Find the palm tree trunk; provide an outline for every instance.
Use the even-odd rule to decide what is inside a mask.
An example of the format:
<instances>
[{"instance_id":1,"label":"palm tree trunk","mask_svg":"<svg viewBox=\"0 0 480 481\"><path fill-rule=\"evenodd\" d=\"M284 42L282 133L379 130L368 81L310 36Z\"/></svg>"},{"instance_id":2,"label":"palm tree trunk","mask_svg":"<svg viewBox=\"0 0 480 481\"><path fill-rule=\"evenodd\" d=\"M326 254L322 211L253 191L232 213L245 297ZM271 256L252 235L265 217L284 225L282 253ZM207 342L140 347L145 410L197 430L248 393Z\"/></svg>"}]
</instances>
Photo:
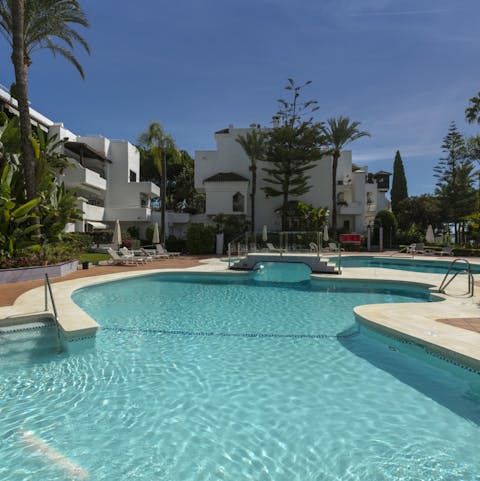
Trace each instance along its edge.
<instances>
[{"instance_id":1,"label":"palm tree trunk","mask_svg":"<svg viewBox=\"0 0 480 481\"><path fill-rule=\"evenodd\" d=\"M167 185L166 178L167 174L166 169L167 171L166 164L166 152L163 148L162 159L162 175L161 182L162 180L161 191L161 226L162 232L161 236L162 242L165 248L166 234L165 224L166 208L166 183Z\"/></svg>"},{"instance_id":2,"label":"palm tree trunk","mask_svg":"<svg viewBox=\"0 0 480 481\"><path fill-rule=\"evenodd\" d=\"M332 223L332 238L337 241L337 198L336 200L337 194L337 182L336 177L338 164L338 160L340 155L338 152L334 152L332 158L333 156L332 165L332 211L331 215Z\"/></svg>"},{"instance_id":3,"label":"palm tree trunk","mask_svg":"<svg viewBox=\"0 0 480 481\"><path fill-rule=\"evenodd\" d=\"M251 230L253 236L255 232L255 208L256 186L256 167L252 165L252 183L251 204Z\"/></svg>"},{"instance_id":4,"label":"palm tree trunk","mask_svg":"<svg viewBox=\"0 0 480 481\"><path fill-rule=\"evenodd\" d=\"M24 47L24 0L12 0L12 26L13 30L12 41L12 61L14 66L20 123L22 161L24 172L26 193L27 201L36 197L35 160L33 149L30 138L32 134L28 98L28 59L25 58Z\"/></svg>"}]
</instances>

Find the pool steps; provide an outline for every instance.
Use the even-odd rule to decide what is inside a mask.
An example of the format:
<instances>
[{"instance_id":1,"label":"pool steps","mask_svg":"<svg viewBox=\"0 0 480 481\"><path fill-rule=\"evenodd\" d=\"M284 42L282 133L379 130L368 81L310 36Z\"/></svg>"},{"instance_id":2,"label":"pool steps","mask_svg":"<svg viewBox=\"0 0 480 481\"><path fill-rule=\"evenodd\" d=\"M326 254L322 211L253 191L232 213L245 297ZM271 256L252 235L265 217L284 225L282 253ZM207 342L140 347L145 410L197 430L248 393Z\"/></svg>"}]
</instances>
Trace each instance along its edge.
<instances>
[{"instance_id":1,"label":"pool steps","mask_svg":"<svg viewBox=\"0 0 480 481\"><path fill-rule=\"evenodd\" d=\"M247 257L234 264L230 268L233 270L253 270L254 266L260 262L271 262L294 263L302 263L311 268L312 273L320 274L336 274L338 273L335 265L315 256L307 255L274 255L266 253L258 253L254 254L248 254Z\"/></svg>"}]
</instances>

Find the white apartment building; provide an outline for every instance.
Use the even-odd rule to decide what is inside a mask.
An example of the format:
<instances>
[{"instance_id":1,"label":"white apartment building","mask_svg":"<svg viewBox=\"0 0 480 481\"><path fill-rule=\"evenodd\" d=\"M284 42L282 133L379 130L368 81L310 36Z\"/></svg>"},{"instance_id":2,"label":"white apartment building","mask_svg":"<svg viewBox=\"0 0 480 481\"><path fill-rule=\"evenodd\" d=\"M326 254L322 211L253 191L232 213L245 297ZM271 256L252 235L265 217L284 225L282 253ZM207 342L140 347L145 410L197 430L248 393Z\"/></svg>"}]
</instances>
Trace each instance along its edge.
<instances>
[{"instance_id":1,"label":"white apartment building","mask_svg":"<svg viewBox=\"0 0 480 481\"><path fill-rule=\"evenodd\" d=\"M195 189L206 194L206 215L227 214L244 214L250 217L250 161L240 145L236 140L241 135L245 135L253 129L259 129L259 125L253 124L248 128L236 128L232 125L215 133L216 150L202 151L195 151ZM377 212L389 208L389 203L385 195L389 188L389 173L383 172L369 175L367 166L356 170L352 169L352 151L343 151L339 160L337 172L337 227L347 232L363 234L374 219ZM324 157L309 171L311 190L303 196L291 200L299 200L316 207L332 207L331 199L332 158ZM261 169L267 165L263 162L259 162L257 168L256 217L255 231L260 232L265 224L269 230L279 231L281 227L281 217L277 210L283 204L280 197L266 197L262 189L266 184L263 179L266 174Z\"/></svg>"},{"instance_id":2,"label":"white apartment building","mask_svg":"<svg viewBox=\"0 0 480 481\"><path fill-rule=\"evenodd\" d=\"M111 140L102 136L78 136L65 128L62 123L56 123L30 108L32 124L41 128L50 136L57 135L59 139L68 139L62 148L72 164L59 178L70 189L75 188L78 196L77 206L83 213L82 220L67 226L68 231L82 232L113 227L116 219L120 220L123 231L132 226L138 227L142 235L148 226L158 219L152 219L151 199L161 196L159 186L150 182L140 182L140 155L135 146L124 140ZM18 115L17 102L6 90L0 88L0 105L8 115Z\"/></svg>"}]
</instances>

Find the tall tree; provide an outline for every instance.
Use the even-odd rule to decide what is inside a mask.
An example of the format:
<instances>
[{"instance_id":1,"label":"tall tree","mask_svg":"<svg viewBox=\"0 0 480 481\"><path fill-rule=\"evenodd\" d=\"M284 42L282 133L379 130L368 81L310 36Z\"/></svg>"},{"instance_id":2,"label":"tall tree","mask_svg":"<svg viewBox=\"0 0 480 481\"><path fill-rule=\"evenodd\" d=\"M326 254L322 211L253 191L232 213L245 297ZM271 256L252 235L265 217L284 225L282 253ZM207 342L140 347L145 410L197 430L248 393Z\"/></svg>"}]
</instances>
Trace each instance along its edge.
<instances>
[{"instance_id":1,"label":"tall tree","mask_svg":"<svg viewBox=\"0 0 480 481\"><path fill-rule=\"evenodd\" d=\"M391 192L391 204L393 213L397 216L399 202L409 197L408 196L407 181L406 179L403 162L399 151L397 151L395 156L393 168L393 176Z\"/></svg>"},{"instance_id":2,"label":"tall tree","mask_svg":"<svg viewBox=\"0 0 480 481\"><path fill-rule=\"evenodd\" d=\"M455 238L457 243L459 240L459 233L460 219L467 216L473 212L475 205L475 191L473 187L474 179L474 166L473 161L469 158L465 140L460 132L457 130L455 122L451 122L448 134L443 139L442 149L446 156L440 159L438 163L434 168L434 174L437 179L435 194L439 197L446 222L454 224Z\"/></svg>"},{"instance_id":3,"label":"tall tree","mask_svg":"<svg viewBox=\"0 0 480 481\"><path fill-rule=\"evenodd\" d=\"M367 136L371 136L368 132L359 130L360 122L351 122L348 117L339 117L337 118L330 118L322 128L332 159L332 177L331 181L332 189L332 236L335 240L337 237L337 176L338 161L341 155L342 149L348 144L358 139Z\"/></svg>"},{"instance_id":4,"label":"tall tree","mask_svg":"<svg viewBox=\"0 0 480 481\"><path fill-rule=\"evenodd\" d=\"M240 144L250 161L250 165L249 167L251 174L251 195L250 193L251 200L250 204L251 210L251 229L252 235L255 231L255 206L257 177L257 162L263 160L265 153L265 135L258 129L254 129L245 135L241 135L235 140Z\"/></svg>"},{"instance_id":5,"label":"tall tree","mask_svg":"<svg viewBox=\"0 0 480 481\"><path fill-rule=\"evenodd\" d=\"M170 135L166 134L162 126L157 122L152 122L148 127L147 131L140 135L139 142L142 147L149 150L155 165L161 177L161 240L164 245L166 238L166 226L165 222L166 206L167 176L167 154L173 157L178 155L174 140Z\"/></svg>"},{"instance_id":6,"label":"tall tree","mask_svg":"<svg viewBox=\"0 0 480 481\"><path fill-rule=\"evenodd\" d=\"M480 124L480 91L477 95L469 99L469 104L465 111L466 120L470 123L476 122Z\"/></svg>"},{"instance_id":7,"label":"tall tree","mask_svg":"<svg viewBox=\"0 0 480 481\"><path fill-rule=\"evenodd\" d=\"M323 155L321 148L323 144L323 138L321 134L321 124L313 121L313 113L318 109L317 102L312 100L304 102L299 101L302 88L311 83L307 82L303 85L297 85L291 78L285 89L292 93L289 101L279 99L280 109L277 114L279 125L274 124L274 128L269 132L266 140L265 159L268 166L262 169L267 175L264 180L268 185L262 188L266 195L272 197L282 196L282 204L280 208L282 223L282 229L286 231L289 201L290 196L300 196L308 192L312 187L308 185L309 177L307 173Z\"/></svg>"},{"instance_id":8,"label":"tall tree","mask_svg":"<svg viewBox=\"0 0 480 481\"><path fill-rule=\"evenodd\" d=\"M14 68L16 84L15 91L19 109L21 140L22 162L24 171L27 199L33 199L36 195L35 168L35 158L30 139L32 134L30 119L28 95L28 69L32 63L31 55L34 50L46 48L50 50L53 54L62 56L71 62L84 79L84 73L80 64L73 54L74 43L78 43L89 53L89 47L83 37L71 27L72 24L88 27L88 23L78 1L74 0L0 0L0 31L12 48L12 60Z\"/></svg>"}]
</instances>

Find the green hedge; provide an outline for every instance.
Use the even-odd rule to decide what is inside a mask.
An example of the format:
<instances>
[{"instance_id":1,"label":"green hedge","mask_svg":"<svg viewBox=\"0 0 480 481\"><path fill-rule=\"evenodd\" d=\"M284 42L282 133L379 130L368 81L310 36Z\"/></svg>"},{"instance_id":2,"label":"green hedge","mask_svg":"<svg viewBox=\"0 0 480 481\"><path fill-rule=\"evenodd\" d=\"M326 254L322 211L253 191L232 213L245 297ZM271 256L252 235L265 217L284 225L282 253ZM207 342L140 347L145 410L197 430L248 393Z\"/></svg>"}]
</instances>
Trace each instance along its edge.
<instances>
[{"instance_id":1,"label":"green hedge","mask_svg":"<svg viewBox=\"0 0 480 481\"><path fill-rule=\"evenodd\" d=\"M215 251L216 229L214 227L198 223L193 223L188 227L186 235L186 245L188 253L193 254L213 254Z\"/></svg>"}]
</instances>

